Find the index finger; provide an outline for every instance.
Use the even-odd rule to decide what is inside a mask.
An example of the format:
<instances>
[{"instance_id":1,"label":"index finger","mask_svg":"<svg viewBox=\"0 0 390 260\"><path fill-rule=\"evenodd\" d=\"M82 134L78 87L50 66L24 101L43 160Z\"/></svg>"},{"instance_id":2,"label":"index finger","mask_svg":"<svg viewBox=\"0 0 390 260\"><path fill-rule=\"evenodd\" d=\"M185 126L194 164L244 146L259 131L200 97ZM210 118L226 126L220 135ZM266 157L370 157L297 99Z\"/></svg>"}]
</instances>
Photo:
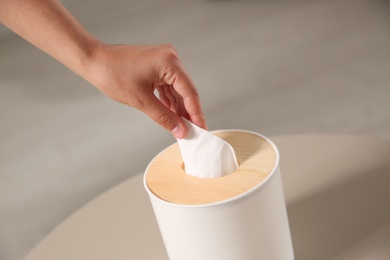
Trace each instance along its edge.
<instances>
[{"instance_id":1,"label":"index finger","mask_svg":"<svg viewBox=\"0 0 390 260\"><path fill-rule=\"evenodd\" d=\"M188 119L202 128L207 129L207 126L205 120L204 114L201 107L200 98L198 92L188 74L179 66L176 73L175 79L172 84L173 87L178 94L182 97L184 106L190 118Z\"/></svg>"}]
</instances>

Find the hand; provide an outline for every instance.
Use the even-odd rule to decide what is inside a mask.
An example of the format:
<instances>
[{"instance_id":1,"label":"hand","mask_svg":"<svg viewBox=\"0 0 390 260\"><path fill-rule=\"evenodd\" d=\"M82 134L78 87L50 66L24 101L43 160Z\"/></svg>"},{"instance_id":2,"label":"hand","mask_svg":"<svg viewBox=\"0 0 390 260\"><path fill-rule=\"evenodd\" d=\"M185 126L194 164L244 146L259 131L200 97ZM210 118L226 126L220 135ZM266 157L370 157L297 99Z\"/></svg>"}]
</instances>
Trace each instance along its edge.
<instances>
[{"instance_id":1,"label":"hand","mask_svg":"<svg viewBox=\"0 0 390 260\"><path fill-rule=\"evenodd\" d=\"M186 127L181 117L184 117L203 128L207 128L201 108L199 97L196 88L180 62L174 48L169 45L145 46L123 45L114 45L100 44L92 58L84 77L107 96L114 100L133 107L143 112L160 125L169 131L177 138L183 138L186 134ZM155 96L154 91L158 90L159 98Z\"/></svg>"},{"instance_id":2,"label":"hand","mask_svg":"<svg viewBox=\"0 0 390 260\"><path fill-rule=\"evenodd\" d=\"M201 127L206 128L205 122L196 88L182 66L173 47L168 45L148 46L116 45L109 45L101 43L88 32L81 25L65 8L59 0L34 0L28 1L0 0L0 22L21 36L62 63L70 69L87 80L109 97L117 101L131 106L142 111L173 134L177 138L183 138L186 134L186 128L181 116L185 117ZM156 89L159 93L159 99L153 94Z\"/></svg>"}]
</instances>

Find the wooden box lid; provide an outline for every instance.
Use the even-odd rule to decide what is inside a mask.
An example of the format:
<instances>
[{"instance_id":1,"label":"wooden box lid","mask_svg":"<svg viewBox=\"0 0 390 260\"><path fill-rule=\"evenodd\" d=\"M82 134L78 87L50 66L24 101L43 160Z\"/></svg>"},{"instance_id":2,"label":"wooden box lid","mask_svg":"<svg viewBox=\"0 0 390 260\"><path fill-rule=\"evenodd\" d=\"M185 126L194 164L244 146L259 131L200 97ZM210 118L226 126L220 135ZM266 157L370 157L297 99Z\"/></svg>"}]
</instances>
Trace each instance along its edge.
<instances>
[{"instance_id":1,"label":"wooden box lid","mask_svg":"<svg viewBox=\"0 0 390 260\"><path fill-rule=\"evenodd\" d=\"M271 143L259 135L250 132L235 130L225 130L212 133L228 142L234 148L239 164L239 169L233 173L228 175L216 178L201 178L192 176L184 172L184 164L180 152L179 147L177 143L170 146L155 157L149 165L146 171L146 183L151 192L161 199L176 204L196 205L213 203L232 198L252 189L260 183L271 173L275 166L277 158L277 153Z\"/></svg>"}]
</instances>

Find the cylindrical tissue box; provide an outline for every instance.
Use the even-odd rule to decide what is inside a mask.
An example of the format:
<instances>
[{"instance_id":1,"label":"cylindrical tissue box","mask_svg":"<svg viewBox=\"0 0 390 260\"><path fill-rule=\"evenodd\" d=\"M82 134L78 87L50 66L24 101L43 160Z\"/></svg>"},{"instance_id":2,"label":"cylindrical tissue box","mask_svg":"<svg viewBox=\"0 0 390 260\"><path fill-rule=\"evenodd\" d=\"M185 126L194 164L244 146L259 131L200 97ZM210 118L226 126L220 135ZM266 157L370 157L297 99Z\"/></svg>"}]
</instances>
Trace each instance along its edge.
<instances>
[{"instance_id":1,"label":"cylindrical tissue box","mask_svg":"<svg viewBox=\"0 0 390 260\"><path fill-rule=\"evenodd\" d=\"M239 166L236 172L222 177L214 178L200 178L185 174L183 161L177 144L171 145L156 156L147 167L144 177L144 184L150 198L169 258L173 260L283 260L294 259L294 256L279 168L279 154L277 148L268 138L256 133L238 130L223 130L212 133L228 142L235 150Z\"/></svg>"}]
</instances>

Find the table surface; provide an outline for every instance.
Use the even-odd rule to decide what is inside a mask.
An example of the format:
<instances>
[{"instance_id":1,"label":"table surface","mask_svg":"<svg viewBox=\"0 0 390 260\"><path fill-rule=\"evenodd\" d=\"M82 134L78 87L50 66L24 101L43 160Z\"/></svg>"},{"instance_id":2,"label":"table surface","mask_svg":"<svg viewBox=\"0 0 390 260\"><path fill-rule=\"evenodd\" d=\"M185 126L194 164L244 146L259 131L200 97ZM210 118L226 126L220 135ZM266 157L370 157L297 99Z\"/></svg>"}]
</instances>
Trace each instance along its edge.
<instances>
[{"instance_id":1,"label":"table surface","mask_svg":"<svg viewBox=\"0 0 390 260\"><path fill-rule=\"evenodd\" d=\"M390 254L390 141L378 138L342 135L296 135L271 138L279 148L281 156L281 170L296 260L323 259L351 260L364 259L389 260ZM137 175L105 192L78 210L64 221L39 243L27 256L27 260L94 259L140 259L157 260L168 259L148 197L143 187L142 174Z\"/></svg>"}]
</instances>

